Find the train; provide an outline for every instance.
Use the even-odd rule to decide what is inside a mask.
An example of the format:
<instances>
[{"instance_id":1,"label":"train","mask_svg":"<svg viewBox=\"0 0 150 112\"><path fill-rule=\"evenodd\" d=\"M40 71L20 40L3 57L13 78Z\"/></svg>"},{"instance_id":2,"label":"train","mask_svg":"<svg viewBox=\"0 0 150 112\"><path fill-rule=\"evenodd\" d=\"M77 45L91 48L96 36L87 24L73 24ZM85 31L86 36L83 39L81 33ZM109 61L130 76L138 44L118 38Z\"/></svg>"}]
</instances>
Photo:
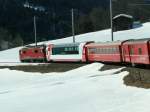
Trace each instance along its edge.
<instances>
[{"instance_id":1,"label":"train","mask_svg":"<svg viewBox=\"0 0 150 112\"><path fill-rule=\"evenodd\" d=\"M20 61L23 62L84 62L101 62L120 63L129 63L133 65L137 64L141 64L150 65L150 39L132 39L130 40L117 41L109 42L86 42L74 43L54 44L43 45L33 46L27 46L19 50Z\"/></svg>"}]
</instances>

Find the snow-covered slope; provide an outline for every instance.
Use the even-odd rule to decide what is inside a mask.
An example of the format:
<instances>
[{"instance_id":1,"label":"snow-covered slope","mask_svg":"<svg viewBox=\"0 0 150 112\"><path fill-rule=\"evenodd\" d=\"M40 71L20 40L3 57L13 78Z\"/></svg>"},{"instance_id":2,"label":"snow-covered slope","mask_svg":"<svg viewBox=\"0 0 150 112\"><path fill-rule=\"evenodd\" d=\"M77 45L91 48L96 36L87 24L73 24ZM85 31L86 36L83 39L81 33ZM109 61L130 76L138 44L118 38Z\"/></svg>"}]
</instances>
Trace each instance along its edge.
<instances>
[{"instance_id":1,"label":"snow-covered slope","mask_svg":"<svg viewBox=\"0 0 150 112\"><path fill-rule=\"evenodd\" d=\"M99 63L95 63L73 70L63 73L50 73L42 75L38 73L28 73L5 69L0 69L0 111L3 112L150 112L149 104L150 98L149 90L127 87L123 83L123 79L122 81L123 76L128 74L128 72L124 72L115 74L122 69L116 69L104 71L98 71L103 65Z\"/></svg>"},{"instance_id":2,"label":"snow-covered slope","mask_svg":"<svg viewBox=\"0 0 150 112\"><path fill-rule=\"evenodd\" d=\"M118 73L122 68L103 71L99 71L103 64L98 63L94 63L77 69L62 73L49 73L45 74L37 73L27 73L25 72L6 69L0 69L0 112L150 112L149 104L150 100L150 90L140 89L141 88L128 87L123 84L123 77L129 73L125 71ZM149 38L150 34L150 23L146 23L140 28L126 31L116 32L114 36L115 40L121 40L139 38ZM103 30L105 31L94 32L76 36L76 41L87 41L91 40L98 41L106 41L110 40L110 30ZM20 47L0 52L0 62L15 62L19 62L19 51ZM64 39L54 40L46 43L52 43L71 42L73 38L69 37ZM12 63L4 63L8 65L12 65ZM0 65L4 65L3 63L0 63Z\"/></svg>"},{"instance_id":3,"label":"snow-covered slope","mask_svg":"<svg viewBox=\"0 0 150 112\"><path fill-rule=\"evenodd\" d=\"M130 30L124 31L115 32L114 35L114 40L120 40L133 39L146 38L150 38L150 24L149 22L144 24L143 25L142 27ZM111 34L109 28L108 30L104 30L96 32L89 33L85 34L79 35L76 36L76 42L91 41L99 42L102 41L102 42L105 41L110 41L111 39ZM13 49L12 49L1 52L0 53L0 62L19 62L19 50L21 47ZM50 41L44 42L45 43L47 44L52 43L68 43L72 42L72 37L68 37L66 38ZM44 43L42 42L40 44Z\"/></svg>"},{"instance_id":4,"label":"snow-covered slope","mask_svg":"<svg viewBox=\"0 0 150 112\"><path fill-rule=\"evenodd\" d=\"M3 51L0 51L0 62L20 62L19 57L19 49L23 48L21 47L17 47L19 48L15 48Z\"/></svg>"},{"instance_id":5,"label":"snow-covered slope","mask_svg":"<svg viewBox=\"0 0 150 112\"><path fill-rule=\"evenodd\" d=\"M123 31L119 31L114 33L114 41L120 40L133 39L149 38L150 38L150 24L149 22L144 24L142 25L144 26L130 30ZM100 42L111 41L111 33L109 29L105 30L94 32L89 33L76 36L76 40L77 42L90 41ZM50 41L50 43L57 43L68 42L72 42L72 37L68 37L68 38L61 39Z\"/></svg>"}]
</instances>

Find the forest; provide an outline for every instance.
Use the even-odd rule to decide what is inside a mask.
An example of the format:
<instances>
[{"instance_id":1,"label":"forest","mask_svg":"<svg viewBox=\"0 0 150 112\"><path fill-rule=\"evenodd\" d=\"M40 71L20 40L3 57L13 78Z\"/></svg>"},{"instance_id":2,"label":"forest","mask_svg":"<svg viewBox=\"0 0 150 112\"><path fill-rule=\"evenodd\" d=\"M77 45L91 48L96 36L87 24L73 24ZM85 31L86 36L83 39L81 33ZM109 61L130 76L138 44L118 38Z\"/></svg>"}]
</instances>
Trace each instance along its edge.
<instances>
[{"instance_id":1,"label":"forest","mask_svg":"<svg viewBox=\"0 0 150 112\"><path fill-rule=\"evenodd\" d=\"M110 21L109 6L110 0L74 0L76 1L68 0L14 0L0 0L0 44L4 46L0 46L0 50L28 44L34 42L33 18L36 15L37 33L37 41L44 41L62 38L72 35L71 22L71 9L74 8L75 28L75 35L79 34L96 31L105 29L110 28ZM123 13L132 15L135 21L147 22L150 18L150 4L149 0L112 0L113 16Z\"/></svg>"}]
</instances>

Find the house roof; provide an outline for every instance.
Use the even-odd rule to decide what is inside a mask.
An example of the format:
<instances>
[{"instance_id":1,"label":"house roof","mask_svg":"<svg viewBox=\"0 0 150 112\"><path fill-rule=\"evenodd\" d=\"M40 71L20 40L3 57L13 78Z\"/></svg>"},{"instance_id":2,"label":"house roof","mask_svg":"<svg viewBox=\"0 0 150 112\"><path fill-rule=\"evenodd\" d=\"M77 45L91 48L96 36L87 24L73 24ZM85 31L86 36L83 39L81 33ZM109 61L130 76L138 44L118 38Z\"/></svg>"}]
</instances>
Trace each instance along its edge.
<instances>
[{"instance_id":1,"label":"house roof","mask_svg":"<svg viewBox=\"0 0 150 112\"><path fill-rule=\"evenodd\" d=\"M124 17L128 18L133 19L133 16L125 14L118 14L120 15L116 15L116 16L112 18L115 19L120 17Z\"/></svg>"}]
</instances>

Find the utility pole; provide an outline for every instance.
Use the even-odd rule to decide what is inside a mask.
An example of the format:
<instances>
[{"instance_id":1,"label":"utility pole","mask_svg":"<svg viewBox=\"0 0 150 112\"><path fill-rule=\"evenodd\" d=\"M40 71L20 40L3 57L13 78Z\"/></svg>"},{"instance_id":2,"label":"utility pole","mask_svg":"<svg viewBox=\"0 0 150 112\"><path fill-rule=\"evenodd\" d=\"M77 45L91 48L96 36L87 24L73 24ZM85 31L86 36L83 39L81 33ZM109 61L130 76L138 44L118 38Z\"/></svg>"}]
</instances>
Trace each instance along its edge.
<instances>
[{"instance_id":1,"label":"utility pole","mask_svg":"<svg viewBox=\"0 0 150 112\"><path fill-rule=\"evenodd\" d=\"M35 46L37 46L37 39L36 26L36 16L34 16L34 32L35 42Z\"/></svg>"},{"instance_id":2,"label":"utility pole","mask_svg":"<svg viewBox=\"0 0 150 112\"><path fill-rule=\"evenodd\" d=\"M72 33L73 39L73 43L75 43L75 34L74 21L74 9L71 10L72 16Z\"/></svg>"},{"instance_id":3,"label":"utility pole","mask_svg":"<svg viewBox=\"0 0 150 112\"><path fill-rule=\"evenodd\" d=\"M55 17L56 19L56 13L54 8L52 13L53 23L53 33L55 37L56 35L56 24L55 19L56 21Z\"/></svg>"},{"instance_id":4,"label":"utility pole","mask_svg":"<svg viewBox=\"0 0 150 112\"><path fill-rule=\"evenodd\" d=\"M110 16L111 28L111 40L114 41L113 32L113 17L112 4L112 0L110 0Z\"/></svg>"}]
</instances>

